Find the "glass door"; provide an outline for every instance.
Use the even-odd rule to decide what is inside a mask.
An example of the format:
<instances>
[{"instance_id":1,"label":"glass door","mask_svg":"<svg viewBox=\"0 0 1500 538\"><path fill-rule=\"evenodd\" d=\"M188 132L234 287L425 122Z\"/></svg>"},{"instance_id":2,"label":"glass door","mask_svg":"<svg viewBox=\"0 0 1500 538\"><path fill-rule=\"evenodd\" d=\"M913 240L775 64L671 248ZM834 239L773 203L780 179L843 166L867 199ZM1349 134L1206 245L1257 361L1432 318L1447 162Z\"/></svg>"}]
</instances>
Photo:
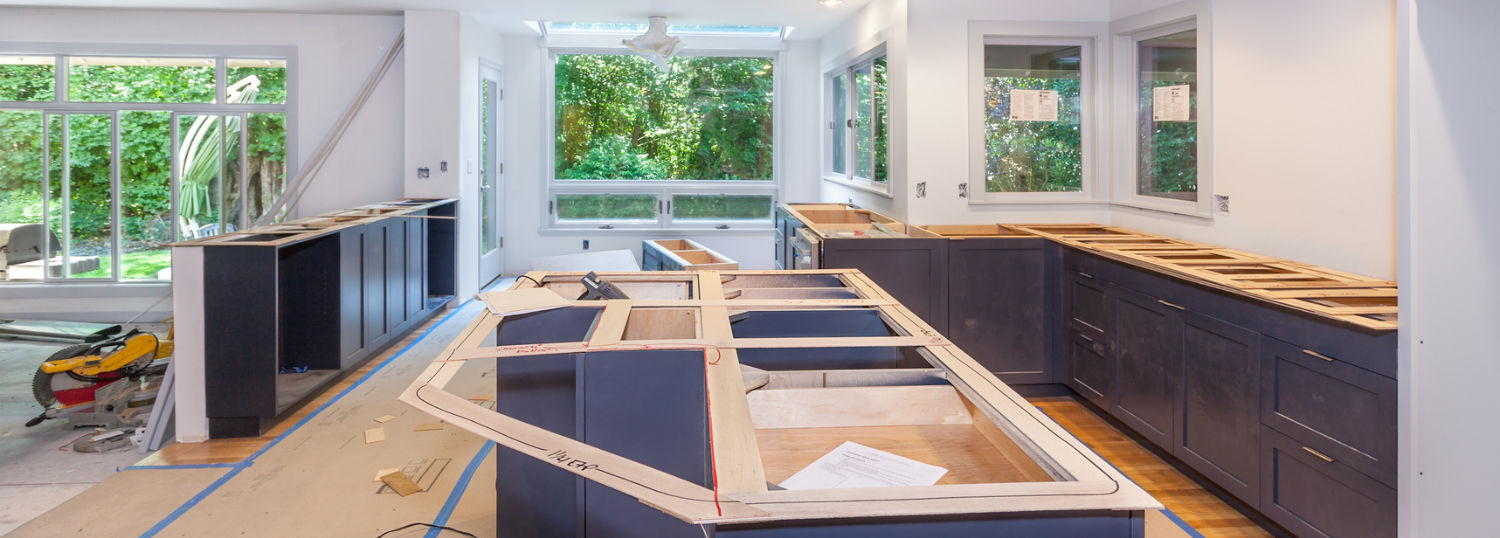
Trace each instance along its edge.
<instances>
[{"instance_id":1,"label":"glass door","mask_svg":"<svg viewBox=\"0 0 1500 538\"><path fill-rule=\"evenodd\" d=\"M502 93L500 87L500 74L496 69L481 67L481 84L479 96L479 161L478 174L479 214L479 249L480 255L479 284L482 286L500 275L502 271L503 226L500 211L502 197L500 180L503 172L503 165L500 158Z\"/></svg>"}]
</instances>

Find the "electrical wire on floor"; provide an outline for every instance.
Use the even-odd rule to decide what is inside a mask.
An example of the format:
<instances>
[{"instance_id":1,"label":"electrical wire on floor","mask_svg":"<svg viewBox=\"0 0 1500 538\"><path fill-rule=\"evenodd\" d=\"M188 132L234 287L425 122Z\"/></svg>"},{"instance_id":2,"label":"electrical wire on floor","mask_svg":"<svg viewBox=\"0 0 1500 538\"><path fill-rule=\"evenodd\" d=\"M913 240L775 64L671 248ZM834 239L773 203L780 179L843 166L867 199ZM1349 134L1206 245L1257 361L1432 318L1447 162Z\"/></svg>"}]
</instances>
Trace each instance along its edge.
<instances>
[{"instance_id":1,"label":"electrical wire on floor","mask_svg":"<svg viewBox=\"0 0 1500 538\"><path fill-rule=\"evenodd\" d=\"M414 522L385 532L377 536L377 538L382 538L393 533L413 527L419 526L423 526L436 529L449 531L473 538L477 538L477 536L468 532L445 526L422 522Z\"/></svg>"},{"instance_id":2,"label":"electrical wire on floor","mask_svg":"<svg viewBox=\"0 0 1500 538\"><path fill-rule=\"evenodd\" d=\"M529 280L534 283L535 283L537 287L545 287L542 283L533 278L523 274L517 277L519 279L524 279Z\"/></svg>"}]
</instances>

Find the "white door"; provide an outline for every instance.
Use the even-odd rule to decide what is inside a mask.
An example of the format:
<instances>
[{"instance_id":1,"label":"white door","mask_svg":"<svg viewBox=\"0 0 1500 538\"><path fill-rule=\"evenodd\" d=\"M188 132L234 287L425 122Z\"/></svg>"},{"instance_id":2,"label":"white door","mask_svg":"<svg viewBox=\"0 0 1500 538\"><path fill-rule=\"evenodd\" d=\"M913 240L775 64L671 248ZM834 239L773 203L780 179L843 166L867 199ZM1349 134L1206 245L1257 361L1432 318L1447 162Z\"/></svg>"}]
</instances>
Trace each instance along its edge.
<instances>
[{"instance_id":1,"label":"white door","mask_svg":"<svg viewBox=\"0 0 1500 538\"><path fill-rule=\"evenodd\" d=\"M501 157L502 101L501 77L499 71L487 66L481 66L480 72L479 165L479 250L480 254L479 283L481 287L501 275L503 264L503 219L500 212L503 198L502 193L503 161Z\"/></svg>"}]
</instances>

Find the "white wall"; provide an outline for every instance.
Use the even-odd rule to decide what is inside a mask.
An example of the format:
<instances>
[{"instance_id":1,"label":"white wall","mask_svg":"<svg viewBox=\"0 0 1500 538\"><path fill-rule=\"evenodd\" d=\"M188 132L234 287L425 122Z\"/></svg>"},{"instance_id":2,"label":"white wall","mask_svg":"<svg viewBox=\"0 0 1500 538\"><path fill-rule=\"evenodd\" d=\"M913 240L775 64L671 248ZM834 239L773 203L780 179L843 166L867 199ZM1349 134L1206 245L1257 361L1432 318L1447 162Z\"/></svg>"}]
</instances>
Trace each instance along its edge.
<instances>
[{"instance_id":1,"label":"white wall","mask_svg":"<svg viewBox=\"0 0 1500 538\"><path fill-rule=\"evenodd\" d=\"M1493 207L1500 198L1500 182L1495 177L1495 126L1500 124L1500 106L1493 97L1500 80L1491 60L1478 59L1500 48L1500 35L1493 30L1500 17L1500 4L1486 1L1452 0L1400 0L1399 28L1404 39L1399 52L1403 66L1399 171L1401 215L1400 271L1402 276L1399 347L1400 525L1403 536L1484 536L1495 532L1491 503L1500 468L1494 449L1500 442L1500 423L1493 419L1493 380L1500 376L1493 336L1500 325L1500 289L1494 268L1500 265L1500 213Z\"/></svg>"},{"instance_id":2,"label":"white wall","mask_svg":"<svg viewBox=\"0 0 1500 538\"><path fill-rule=\"evenodd\" d=\"M288 46L297 48L296 93L293 104L296 118L291 132L300 161L310 157L382 58L403 24L400 15L328 15L191 11L17 8L0 7L0 42L29 43L93 43L124 46L115 50L125 51L132 45ZM402 125L402 67L398 64L387 76L302 201L298 215L397 198L402 194L401 180L394 171L401 167ZM124 321L157 304L142 320L157 320L169 313L172 302L162 300L170 287L163 285L98 286L7 285L0 297L0 317L35 317Z\"/></svg>"},{"instance_id":3,"label":"white wall","mask_svg":"<svg viewBox=\"0 0 1500 538\"><path fill-rule=\"evenodd\" d=\"M970 189L983 189L983 178L970 177L972 159L982 158L970 154L970 86L968 21L1108 21L1110 4L1105 0L1064 0L1045 2L962 0L926 0L910 3L908 39L909 47L908 100L910 105L908 143L908 182L927 182L927 197L911 200L906 217L909 222L923 224L1018 222L1051 222L1106 221L1108 209L1099 204L1037 204L971 205L968 199L959 198L959 183L968 183Z\"/></svg>"},{"instance_id":4,"label":"white wall","mask_svg":"<svg viewBox=\"0 0 1500 538\"><path fill-rule=\"evenodd\" d=\"M1256 2L1217 1L1212 5L1214 121L1213 192L1230 197L1231 213L1208 220L1121 207L1114 208L1112 224L1395 280L1395 59L1394 7L1392 3L1363 0L1264 0Z\"/></svg>"},{"instance_id":5,"label":"white wall","mask_svg":"<svg viewBox=\"0 0 1500 538\"><path fill-rule=\"evenodd\" d=\"M907 51L907 0L873 0L847 21L824 35L819 44L819 67L816 90L821 107L817 113L798 119L802 129L811 129L818 142L814 147L819 148L818 166L811 180L817 183L819 196L816 200L787 197L790 202L818 201L851 202L863 207L876 210L901 220L907 213L907 193L911 192L907 179L906 165L907 161L908 117L911 109L907 95L909 55ZM879 193L822 180L822 174L828 165L823 161L830 153L825 111L830 105L822 75L883 43L887 46L887 81L890 125L888 133L888 180L892 194Z\"/></svg>"},{"instance_id":6,"label":"white wall","mask_svg":"<svg viewBox=\"0 0 1500 538\"><path fill-rule=\"evenodd\" d=\"M506 228L505 274L520 274L530 269L530 258L582 252L582 240L590 240L590 251L631 249L639 261L641 240L689 237L737 261L742 269L772 269L774 259L771 229L700 232L652 232L621 230L542 230L546 211L545 183L550 162L546 162L544 123L550 120L543 97L552 89L543 87L543 67L548 58L535 35L507 35L504 39L504 154L506 158L504 221ZM783 200L802 201L812 199L818 148L811 133L806 132L807 115L816 114L818 94L816 61L817 48L810 43L788 43L778 67L783 83L776 96L781 108L782 120L775 128L780 144L777 149L784 187Z\"/></svg>"}]
</instances>

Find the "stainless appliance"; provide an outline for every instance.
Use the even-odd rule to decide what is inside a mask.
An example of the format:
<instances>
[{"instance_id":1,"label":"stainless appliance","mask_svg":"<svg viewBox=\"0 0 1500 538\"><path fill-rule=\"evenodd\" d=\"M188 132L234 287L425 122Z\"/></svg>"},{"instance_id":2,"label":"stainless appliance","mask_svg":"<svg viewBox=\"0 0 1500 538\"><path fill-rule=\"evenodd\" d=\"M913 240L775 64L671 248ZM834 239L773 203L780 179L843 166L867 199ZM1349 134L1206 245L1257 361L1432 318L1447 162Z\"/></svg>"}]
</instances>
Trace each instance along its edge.
<instances>
[{"instance_id":1,"label":"stainless appliance","mask_svg":"<svg viewBox=\"0 0 1500 538\"><path fill-rule=\"evenodd\" d=\"M788 269L818 269L820 262L821 241L810 228L803 227L798 229L793 244L793 256Z\"/></svg>"}]
</instances>

